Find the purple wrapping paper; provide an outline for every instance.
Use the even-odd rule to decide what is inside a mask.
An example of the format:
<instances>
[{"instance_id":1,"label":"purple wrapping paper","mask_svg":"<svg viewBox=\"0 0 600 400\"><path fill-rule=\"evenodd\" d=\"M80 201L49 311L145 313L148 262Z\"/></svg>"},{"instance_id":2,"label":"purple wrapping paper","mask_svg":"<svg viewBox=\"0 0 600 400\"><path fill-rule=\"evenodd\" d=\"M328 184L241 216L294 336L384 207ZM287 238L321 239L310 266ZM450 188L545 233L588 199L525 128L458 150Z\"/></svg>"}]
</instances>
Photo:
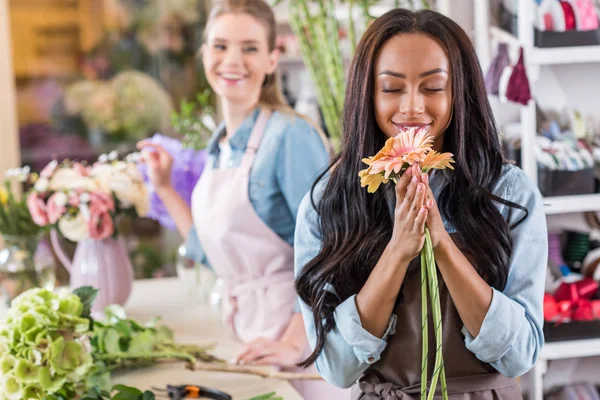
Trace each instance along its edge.
<instances>
[{"instance_id":1,"label":"purple wrapping paper","mask_svg":"<svg viewBox=\"0 0 600 400\"><path fill-rule=\"evenodd\" d=\"M173 186L176 192L190 205L193 190L197 182L203 171L206 159L206 150L200 150L200 151L184 148L179 140L157 133L149 140L153 143L161 145L173 158L171 178ZM150 199L150 211L146 217L157 220L163 227L173 230L177 229L175 223L169 214L164 204L155 191L153 186L149 180L147 168L147 164L141 163L138 165L149 193Z\"/></svg>"}]
</instances>

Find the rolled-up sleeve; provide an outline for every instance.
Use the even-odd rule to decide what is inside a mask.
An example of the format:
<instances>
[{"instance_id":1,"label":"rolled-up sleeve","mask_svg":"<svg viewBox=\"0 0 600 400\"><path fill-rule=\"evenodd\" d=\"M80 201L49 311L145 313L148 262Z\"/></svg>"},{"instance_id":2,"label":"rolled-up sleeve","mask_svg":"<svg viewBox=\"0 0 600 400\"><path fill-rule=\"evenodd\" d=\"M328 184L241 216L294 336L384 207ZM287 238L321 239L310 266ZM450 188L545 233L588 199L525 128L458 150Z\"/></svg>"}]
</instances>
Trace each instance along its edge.
<instances>
[{"instance_id":1,"label":"rolled-up sleeve","mask_svg":"<svg viewBox=\"0 0 600 400\"><path fill-rule=\"evenodd\" d=\"M463 326L466 347L482 361L489 363L503 375L511 377L520 376L532 368L537 359L544 342L543 331L543 300L547 263L548 246L546 220L541 195L532 182L519 170L512 170L514 177L508 191L508 200L524 206L528 211L528 217L512 231L513 249L510 261L507 285L503 291L493 289L493 298L479 333L474 339ZM510 223L517 221L524 215L523 210L514 210Z\"/></svg>"},{"instance_id":2,"label":"rolled-up sleeve","mask_svg":"<svg viewBox=\"0 0 600 400\"><path fill-rule=\"evenodd\" d=\"M363 372L373 363L379 360L387 344L387 336L394 333L396 321L396 316L392 315L383 338L376 337L363 328L357 309L354 294L336 307L334 314L336 326L327 334L323 350L316 361L316 367L325 380L339 387L350 387ZM309 192L304 198L299 208L295 234L295 267L296 277L302 271L303 267L317 255L321 247L318 218L317 214L312 205ZM300 307L303 317L310 345L314 350L316 342L316 335L314 317L311 308L305 303L300 300ZM335 293L334 288L323 288Z\"/></svg>"},{"instance_id":3,"label":"rolled-up sleeve","mask_svg":"<svg viewBox=\"0 0 600 400\"><path fill-rule=\"evenodd\" d=\"M187 236L185 244L186 250L186 256L191 259L199 263L204 264L207 268L212 268L199 240L197 234L195 226L192 226Z\"/></svg>"}]
</instances>

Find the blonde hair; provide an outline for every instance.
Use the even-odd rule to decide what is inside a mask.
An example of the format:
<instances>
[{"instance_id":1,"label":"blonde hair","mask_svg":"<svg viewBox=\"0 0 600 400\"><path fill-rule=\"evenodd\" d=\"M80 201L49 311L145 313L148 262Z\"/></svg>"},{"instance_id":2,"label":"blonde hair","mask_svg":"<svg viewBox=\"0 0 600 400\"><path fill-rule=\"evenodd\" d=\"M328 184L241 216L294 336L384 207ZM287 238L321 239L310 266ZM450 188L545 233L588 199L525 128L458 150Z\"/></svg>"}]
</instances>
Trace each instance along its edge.
<instances>
[{"instance_id":1,"label":"blonde hair","mask_svg":"<svg viewBox=\"0 0 600 400\"><path fill-rule=\"evenodd\" d=\"M220 0L212 9L209 15L204 31L204 40L205 40L213 22L220 16L228 13L241 14L246 14L251 16L264 26L267 32L267 41L269 53L276 49L276 24L274 12L270 6L263 0ZM314 128L315 128L323 140L327 149L331 154L331 146L326 136L316 123L305 116L298 113L287 104L282 92L277 74L277 70L273 73L266 76L262 86L259 101L259 105L270 109L301 118L308 122Z\"/></svg>"}]
</instances>

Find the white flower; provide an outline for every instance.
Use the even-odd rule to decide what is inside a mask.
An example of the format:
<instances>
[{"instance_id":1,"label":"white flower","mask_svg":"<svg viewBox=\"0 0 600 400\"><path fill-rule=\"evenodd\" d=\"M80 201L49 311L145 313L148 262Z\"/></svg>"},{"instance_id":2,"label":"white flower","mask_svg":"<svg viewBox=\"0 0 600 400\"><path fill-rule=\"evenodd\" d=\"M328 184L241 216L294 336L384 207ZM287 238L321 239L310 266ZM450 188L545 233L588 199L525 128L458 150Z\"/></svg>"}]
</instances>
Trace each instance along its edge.
<instances>
[{"instance_id":1,"label":"white flower","mask_svg":"<svg viewBox=\"0 0 600 400\"><path fill-rule=\"evenodd\" d=\"M108 160L108 156L105 154L101 154L98 159L99 162L102 163L106 163Z\"/></svg>"},{"instance_id":2,"label":"white flower","mask_svg":"<svg viewBox=\"0 0 600 400\"><path fill-rule=\"evenodd\" d=\"M26 166L22 168L12 168L6 171L5 175L8 179L12 180L16 180L20 182L25 182L30 173L30 166Z\"/></svg>"},{"instance_id":3,"label":"white flower","mask_svg":"<svg viewBox=\"0 0 600 400\"><path fill-rule=\"evenodd\" d=\"M34 186L34 189L39 192L44 192L48 190L49 184L49 180L46 178L42 178L38 179Z\"/></svg>"},{"instance_id":4,"label":"white flower","mask_svg":"<svg viewBox=\"0 0 600 400\"><path fill-rule=\"evenodd\" d=\"M100 184L93 179L94 178L81 176L80 173L70 168L61 168L53 175L49 185L50 189L54 191L63 190L68 190L72 189L76 190L93 191L101 189Z\"/></svg>"},{"instance_id":5,"label":"white flower","mask_svg":"<svg viewBox=\"0 0 600 400\"><path fill-rule=\"evenodd\" d=\"M142 158L142 156L140 152L135 152L128 154L125 159L127 163L139 163Z\"/></svg>"},{"instance_id":6,"label":"white flower","mask_svg":"<svg viewBox=\"0 0 600 400\"><path fill-rule=\"evenodd\" d=\"M90 194L87 192L85 192L80 194L79 199L81 203L88 203L90 200Z\"/></svg>"},{"instance_id":7,"label":"white flower","mask_svg":"<svg viewBox=\"0 0 600 400\"><path fill-rule=\"evenodd\" d=\"M67 195L63 192L62 191L60 192L56 192L54 196L54 200L56 205L59 207L62 207L67 205L68 199Z\"/></svg>"},{"instance_id":8,"label":"white flower","mask_svg":"<svg viewBox=\"0 0 600 400\"><path fill-rule=\"evenodd\" d=\"M118 153L115 149L108 154L108 159L111 161L113 161L117 159L118 157Z\"/></svg>"},{"instance_id":9,"label":"white flower","mask_svg":"<svg viewBox=\"0 0 600 400\"><path fill-rule=\"evenodd\" d=\"M82 215L82 216L85 221L89 221L91 215L90 212L88 204L84 202L82 202L79 207L80 215Z\"/></svg>"},{"instance_id":10,"label":"white flower","mask_svg":"<svg viewBox=\"0 0 600 400\"><path fill-rule=\"evenodd\" d=\"M201 120L205 127L206 127L212 131L214 131L217 127L217 125L211 115L206 114L201 117Z\"/></svg>"},{"instance_id":11,"label":"white flower","mask_svg":"<svg viewBox=\"0 0 600 400\"><path fill-rule=\"evenodd\" d=\"M66 216L60 219L58 225L59 229L64 236L68 239L72 241L77 242L86 238L89 237L88 226L86 221L81 212L73 217Z\"/></svg>"}]
</instances>

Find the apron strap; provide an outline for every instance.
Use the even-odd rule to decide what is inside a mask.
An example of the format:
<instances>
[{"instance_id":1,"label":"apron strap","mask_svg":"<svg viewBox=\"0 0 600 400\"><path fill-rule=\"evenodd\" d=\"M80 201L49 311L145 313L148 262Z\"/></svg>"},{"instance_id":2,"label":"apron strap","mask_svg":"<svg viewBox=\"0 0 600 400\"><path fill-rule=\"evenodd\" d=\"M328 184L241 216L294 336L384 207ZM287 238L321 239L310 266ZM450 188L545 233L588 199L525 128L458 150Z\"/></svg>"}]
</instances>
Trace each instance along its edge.
<instances>
[{"instance_id":1,"label":"apron strap","mask_svg":"<svg viewBox=\"0 0 600 400\"><path fill-rule=\"evenodd\" d=\"M241 166L245 168L250 169L253 163L256 153L258 149L264 133L267 123L271 116L272 112L271 110L266 109L262 108L260 113L255 123L247 144L246 150L243 157L242 161Z\"/></svg>"}]
</instances>

